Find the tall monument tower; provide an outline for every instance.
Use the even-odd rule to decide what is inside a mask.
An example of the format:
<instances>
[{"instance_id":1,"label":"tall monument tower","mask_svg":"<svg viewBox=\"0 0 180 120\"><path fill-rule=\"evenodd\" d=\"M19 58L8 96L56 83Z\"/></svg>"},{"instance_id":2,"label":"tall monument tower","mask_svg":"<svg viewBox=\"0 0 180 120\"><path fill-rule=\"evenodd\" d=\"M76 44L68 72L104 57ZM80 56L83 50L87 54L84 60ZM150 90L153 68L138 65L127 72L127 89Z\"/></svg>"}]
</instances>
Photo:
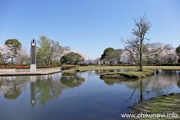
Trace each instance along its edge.
<instances>
[{"instance_id":1,"label":"tall monument tower","mask_svg":"<svg viewBox=\"0 0 180 120\"><path fill-rule=\"evenodd\" d=\"M31 59L30 72L36 72L36 41L33 39L31 42Z\"/></svg>"}]
</instances>

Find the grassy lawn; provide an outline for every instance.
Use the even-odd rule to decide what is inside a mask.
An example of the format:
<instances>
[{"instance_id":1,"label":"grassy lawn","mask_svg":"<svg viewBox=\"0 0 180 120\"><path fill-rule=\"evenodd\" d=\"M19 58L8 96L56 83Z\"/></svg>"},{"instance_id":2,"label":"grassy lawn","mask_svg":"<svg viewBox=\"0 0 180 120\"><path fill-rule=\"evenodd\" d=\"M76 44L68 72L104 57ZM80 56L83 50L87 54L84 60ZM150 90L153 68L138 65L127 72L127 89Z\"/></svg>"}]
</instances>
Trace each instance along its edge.
<instances>
[{"instance_id":1,"label":"grassy lawn","mask_svg":"<svg viewBox=\"0 0 180 120\"><path fill-rule=\"evenodd\" d=\"M82 71L97 70L111 70L126 69L138 69L138 67L136 66L87 66L85 67L79 67L67 70L63 70L64 73L73 73L76 71L74 70ZM143 66L143 69L170 69L171 70L180 69L180 66Z\"/></svg>"},{"instance_id":2,"label":"grassy lawn","mask_svg":"<svg viewBox=\"0 0 180 120\"><path fill-rule=\"evenodd\" d=\"M153 74L153 70L145 69L142 71L134 70L130 71L120 72L109 72L100 74L101 78L115 78L119 79L124 78L143 78L149 76Z\"/></svg>"},{"instance_id":3,"label":"grassy lawn","mask_svg":"<svg viewBox=\"0 0 180 120\"><path fill-rule=\"evenodd\" d=\"M79 67L71 69L65 70L62 71L65 73L73 73L77 71L75 70L81 71L79 72L94 70L109 70L124 69L135 69L138 67L134 66L87 66L85 67Z\"/></svg>"},{"instance_id":4,"label":"grassy lawn","mask_svg":"<svg viewBox=\"0 0 180 120\"><path fill-rule=\"evenodd\" d=\"M165 69L174 70L178 70L179 69L180 71L180 66L143 66L144 69Z\"/></svg>"},{"instance_id":5,"label":"grassy lawn","mask_svg":"<svg viewBox=\"0 0 180 120\"><path fill-rule=\"evenodd\" d=\"M140 104L135 105L132 107L136 109L135 110L131 112L137 114L142 113L155 114L159 113L160 114L165 114L166 116L167 117L167 113L169 114L169 113L173 113L178 115L178 118L170 118L170 115L169 116L169 118L163 118L159 118L159 120L179 120L180 118L180 93L175 93L177 94L171 94L164 96L156 97L144 102Z\"/></svg>"}]
</instances>

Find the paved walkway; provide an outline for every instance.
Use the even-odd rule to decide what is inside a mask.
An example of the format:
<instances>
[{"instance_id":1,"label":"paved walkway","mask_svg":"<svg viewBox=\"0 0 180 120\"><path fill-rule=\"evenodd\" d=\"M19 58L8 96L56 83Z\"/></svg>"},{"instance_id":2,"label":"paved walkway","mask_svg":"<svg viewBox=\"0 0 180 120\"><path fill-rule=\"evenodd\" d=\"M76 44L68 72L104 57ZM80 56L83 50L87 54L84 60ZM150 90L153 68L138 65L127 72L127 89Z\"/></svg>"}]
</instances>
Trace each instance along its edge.
<instances>
[{"instance_id":1,"label":"paved walkway","mask_svg":"<svg viewBox=\"0 0 180 120\"><path fill-rule=\"evenodd\" d=\"M30 72L30 69L10 69L4 70L6 69L0 69L0 76L15 76L30 75L46 75L50 74L57 73L61 72L61 67L57 67L59 68L51 68L37 69L37 71L35 72Z\"/></svg>"}]
</instances>

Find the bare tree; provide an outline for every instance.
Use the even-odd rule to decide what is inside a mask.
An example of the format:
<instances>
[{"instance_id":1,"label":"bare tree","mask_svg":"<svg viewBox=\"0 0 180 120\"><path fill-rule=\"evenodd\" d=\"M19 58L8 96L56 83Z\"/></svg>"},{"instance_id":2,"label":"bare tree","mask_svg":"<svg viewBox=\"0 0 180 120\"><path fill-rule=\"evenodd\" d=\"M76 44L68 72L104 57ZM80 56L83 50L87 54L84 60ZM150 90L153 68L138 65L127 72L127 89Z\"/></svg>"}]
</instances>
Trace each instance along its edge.
<instances>
[{"instance_id":1,"label":"bare tree","mask_svg":"<svg viewBox=\"0 0 180 120\"><path fill-rule=\"evenodd\" d=\"M144 70L142 68L143 58L142 60L143 52L147 49L147 45L143 42L146 40L150 40L145 37L145 36L150 29L151 25L151 23L146 19L145 14L144 16L137 19L134 19L135 24L135 28L131 30L134 32L132 32L135 37L136 38L133 38L129 40L129 39L125 41L126 45L125 49L130 52L131 56L138 65L139 67L139 71L140 71ZM138 59L135 59L134 57L135 53Z\"/></svg>"}]
</instances>

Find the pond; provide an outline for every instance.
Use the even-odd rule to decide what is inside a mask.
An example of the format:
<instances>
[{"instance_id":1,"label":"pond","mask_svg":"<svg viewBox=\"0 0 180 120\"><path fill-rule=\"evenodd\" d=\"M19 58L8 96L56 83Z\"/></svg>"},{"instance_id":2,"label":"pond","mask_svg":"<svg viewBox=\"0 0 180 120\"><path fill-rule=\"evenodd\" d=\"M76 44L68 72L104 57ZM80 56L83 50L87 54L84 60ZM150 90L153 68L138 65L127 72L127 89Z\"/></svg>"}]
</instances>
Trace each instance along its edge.
<instances>
[{"instance_id":1,"label":"pond","mask_svg":"<svg viewBox=\"0 0 180 120\"><path fill-rule=\"evenodd\" d=\"M109 71L104 71L90 71L79 73L75 76L62 75L62 73L40 76L22 76L0 77L0 120L117 120L121 119L121 113L128 113L130 110L128 106L130 106L136 103L141 102L155 96L160 96L164 94L172 93L172 92L176 93L180 92L180 70L155 70L154 76L140 80L135 79L126 81L114 81L110 82L106 80L101 80L98 75L103 72L107 72Z\"/></svg>"}]
</instances>

